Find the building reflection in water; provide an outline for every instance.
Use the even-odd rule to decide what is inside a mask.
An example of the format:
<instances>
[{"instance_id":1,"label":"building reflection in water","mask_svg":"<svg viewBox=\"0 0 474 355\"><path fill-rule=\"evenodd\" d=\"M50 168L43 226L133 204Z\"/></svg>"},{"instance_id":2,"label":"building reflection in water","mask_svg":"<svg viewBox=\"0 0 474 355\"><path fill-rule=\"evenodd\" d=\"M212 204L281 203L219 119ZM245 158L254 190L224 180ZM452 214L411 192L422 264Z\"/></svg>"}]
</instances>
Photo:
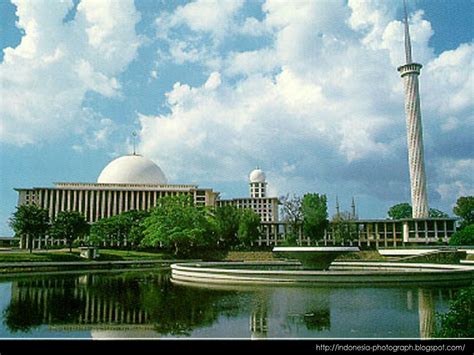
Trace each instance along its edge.
<instances>
[{"instance_id":1,"label":"building reflection in water","mask_svg":"<svg viewBox=\"0 0 474 355\"><path fill-rule=\"evenodd\" d=\"M235 292L199 290L182 287L174 287L169 283L169 272L144 271L119 274L91 274L76 276L50 276L46 278L22 279L13 282L11 300L4 312L4 323L11 332L26 332L41 325L48 325L50 330L59 331L92 330L92 336L155 337L162 335L189 335L194 329L213 324L221 314L231 317L236 314L241 306L235 299Z\"/></svg>"},{"instance_id":2,"label":"building reflection in water","mask_svg":"<svg viewBox=\"0 0 474 355\"><path fill-rule=\"evenodd\" d=\"M418 288L418 306L419 324L420 338L425 339L431 338L435 330L436 324L435 310L435 306L433 298L433 291L430 289L426 289Z\"/></svg>"},{"instance_id":3,"label":"building reflection in water","mask_svg":"<svg viewBox=\"0 0 474 355\"><path fill-rule=\"evenodd\" d=\"M351 300L351 308L360 309L367 307L378 308L378 304L369 304L364 296L352 300L352 292L321 288L281 288L250 290L214 290L172 286L169 280L169 273L152 271L133 271L119 274L86 274L75 276L65 276L53 275L12 281L10 304L4 309L3 320L10 332L25 332L42 325L48 325L50 330L62 331L91 330L91 335L101 337L131 337L190 336L195 329L209 328L221 318L228 319L246 314L249 323L245 326L251 338L265 338L269 336L294 336L298 334L330 334L338 329L331 330L331 307L335 308L333 324L341 324L342 309L341 302L347 307L346 301ZM418 288L394 293L404 309L404 293L406 298L406 310L411 314L418 312L420 338L431 338L435 329L436 315L435 304L445 303L454 296L450 289ZM375 294L373 290L368 289L363 295ZM355 319L352 326L357 327Z\"/></svg>"},{"instance_id":4,"label":"building reflection in water","mask_svg":"<svg viewBox=\"0 0 474 355\"><path fill-rule=\"evenodd\" d=\"M260 294L255 298L250 317L250 331L252 339L256 339L267 338L268 332L268 299L267 295Z\"/></svg>"}]
</instances>

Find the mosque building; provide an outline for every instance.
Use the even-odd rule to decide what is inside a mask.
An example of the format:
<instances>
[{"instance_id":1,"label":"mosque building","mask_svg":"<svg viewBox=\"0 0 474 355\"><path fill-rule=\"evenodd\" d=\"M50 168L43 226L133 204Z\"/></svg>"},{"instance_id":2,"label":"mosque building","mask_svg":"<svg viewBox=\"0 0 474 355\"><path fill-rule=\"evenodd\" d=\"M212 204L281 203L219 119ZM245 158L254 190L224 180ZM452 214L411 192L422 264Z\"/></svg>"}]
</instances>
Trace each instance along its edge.
<instances>
[{"instance_id":1,"label":"mosque building","mask_svg":"<svg viewBox=\"0 0 474 355\"><path fill-rule=\"evenodd\" d=\"M249 177L250 197L243 197L225 200L217 200L217 205L220 206L232 205L240 209L248 208L254 210L261 218L261 222L278 222L278 211L279 199L276 197L267 197L267 185L265 173L259 168L257 168L250 173Z\"/></svg>"},{"instance_id":2,"label":"mosque building","mask_svg":"<svg viewBox=\"0 0 474 355\"><path fill-rule=\"evenodd\" d=\"M19 195L18 200L18 205L35 205L48 210L51 221L62 211L77 211L84 215L88 223L93 223L101 219L117 215L132 210L148 210L156 206L158 200L163 197L184 195L192 197L196 206L212 207L216 206L233 205L239 208L248 208L254 210L261 218L261 222L278 222L278 197L267 197L267 185L264 172L258 168L250 173L250 197L227 200L219 200L219 193L210 188L202 188L197 185L185 184L169 184L165 175L158 165L141 155L135 154L122 156L112 161L103 169L95 183L57 182L51 187L15 188ZM37 248L53 241L44 240L35 242Z\"/></svg>"},{"instance_id":3,"label":"mosque building","mask_svg":"<svg viewBox=\"0 0 474 355\"><path fill-rule=\"evenodd\" d=\"M132 154L119 157L108 164L101 172L96 183L69 183L65 182L55 183L53 187L16 188L19 194L18 205L33 204L49 210L49 216L52 220L60 211L77 211L83 214L88 222L92 223L102 218L110 217L131 210L147 210L155 206L159 198L166 196L188 195L193 197L194 203L199 206L214 206L218 197L218 193L209 188L201 188L196 185L178 184L169 184L162 170L152 161L138 154Z\"/></svg>"},{"instance_id":4,"label":"mosque building","mask_svg":"<svg viewBox=\"0 0 474 355\"><path fill-rule=\"evenodd\" d=\"M168 196L187 195L192 196L197 206L233 206L253 209L261 218L261 238L257 241L258 245L277 245L284 240L288 230L288 224L278 220L278 197L267 197L267 185L265 173L259 167L252 171L249 176L250 196L231 199L219 199L219 193L209 188L201 188L196 185L168 184L165 175L156 164L142 156L135 153L117 158L107 165L101 173L96 183L55 183L54 187L17 188L19 195L18 205L33 204L49 210L50 218L54 219L61 210L77 211L84 214L89 223L131 210L146 210L155 206L160 197ZM456 230L456 218L433 218L429 216L428 195L424 158L423 135L418 77L423 66L413 61L407 12L405 7L404 27L405 31L405 63L397 68L404 82L405 94L405 109L411 197L413 209L412 218L398 220L380 219L356 219L354 202L351 222L345 224L347 239L360 245L364 244L384 247L420 243L448 242L449 238ZM332 223L326 230L322 241L315 241L304 235L301 227L298 232L297 241L299 245L309 245L321 243L325 245L334 245L337 233L341 233L339 225Z\"/></svg>"}]
</instances>

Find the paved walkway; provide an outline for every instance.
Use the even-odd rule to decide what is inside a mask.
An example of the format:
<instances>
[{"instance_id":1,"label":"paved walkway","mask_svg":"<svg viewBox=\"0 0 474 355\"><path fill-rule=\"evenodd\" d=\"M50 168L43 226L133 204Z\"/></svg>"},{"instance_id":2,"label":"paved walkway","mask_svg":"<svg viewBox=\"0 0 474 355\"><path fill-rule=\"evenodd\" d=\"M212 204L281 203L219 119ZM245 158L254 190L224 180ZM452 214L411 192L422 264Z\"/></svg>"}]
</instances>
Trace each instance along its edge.
<instances>
[{"instance_id":1,"label":"paved walkway","mask_svg":"<svg viewBox=\"0 0 474 355\"><path fill-rule=\"evenodd\" d=\"M103 261L86 261L60 262L12 262L0 263L0 269L19 268L51 267L67 267L71 266L86 267L105 266L126 265L135 265L158 264L163 264L167 265L172 263L187 262L197 262L201 260L188 260L166 259L160 259L158 260L137 260Z\"/></svg>"}]
</instances>

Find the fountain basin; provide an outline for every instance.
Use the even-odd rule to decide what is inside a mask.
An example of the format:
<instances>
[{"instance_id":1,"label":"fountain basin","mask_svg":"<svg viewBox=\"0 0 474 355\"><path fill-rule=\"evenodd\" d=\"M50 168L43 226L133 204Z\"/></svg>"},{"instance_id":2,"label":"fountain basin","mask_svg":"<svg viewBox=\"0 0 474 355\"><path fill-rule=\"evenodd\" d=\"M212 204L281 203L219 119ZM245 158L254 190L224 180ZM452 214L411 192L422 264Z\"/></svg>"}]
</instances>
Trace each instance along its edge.
<instances>
[{"instance_id":1,"label":"fountain basin","mask_svg":"<svg viewBox=\"0 0 474 355\"><path fill-rule=\"evenodd\" d=\"M329 270L303 270L298 262L200 262L198 263L183 263L171 265L171 282L178 284L211 285L305 285L313 286L380 285L396 285L405 284L418 285L446 284L450 285L459 284L471 284L474 280L474 266L466 265L460 265L417 263L383 262L334 262Z\"/></svg>"},{"instance_id":2,"label":"fountain basin","mask_svg":"<svg viewBox=\"0 0 474 355\"><path fill-rule=\"evenodd\" d=\"M328 270L332 262L339 256L345 253L356 252L361 250L357 247L276 247L272 249L276 256L280 256L289 259L296 259L300 261L304 269L309 270Z\"/></svg>"}]
</instances>

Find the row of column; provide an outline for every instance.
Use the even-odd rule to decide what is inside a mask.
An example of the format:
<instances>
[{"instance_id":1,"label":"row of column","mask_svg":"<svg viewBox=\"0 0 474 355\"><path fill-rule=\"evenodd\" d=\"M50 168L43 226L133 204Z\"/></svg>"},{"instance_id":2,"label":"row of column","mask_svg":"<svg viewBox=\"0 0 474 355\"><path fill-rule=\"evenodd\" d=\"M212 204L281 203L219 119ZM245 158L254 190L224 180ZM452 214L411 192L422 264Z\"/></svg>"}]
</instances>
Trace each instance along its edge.
<instances>
[{"instance_id":1,"label":"row of column","mask_svg":"<svg viewBox=\"0 0 474 355\"><path fill-rule=\"evenodd\" d=\"M450 229L448 227L448 221L444 220L437 221L433 221L433 228L429 229L428 221L414 221L413 229L409 229L409 221L403 222L369 223L353 224L353 231L348 230L351 236L347 241L352 245L357 243L358 247L364 244L370 246L373 242L378 248L382 243L384 247L391 245L403 244L407 242L421 242L428 243L442 239L447 242L451 233L455 233L454 226ZM277 223L273 224L263 224L261 230L261 236L256 243L260 246L265 245L267 246L276 245L285 240L286 236L289 232L289 226L285 223ZM334 245L336 231L335 227L330 225L325 231L323 239L319 241L314 241L304 235L301 226L296 232L298 245L308 245L321 243L325 245ZM420 228L419 223L423 223L423 228ZM397 228L397 223L403 228ZM351 228L349 224L346 224L347 228Z\"/></svg>"},{"instance_id":2,"label":"row of column","mask_svg":"<svg viewBox=\"0 0 474 355\"><path fill-rule=\"evenodd\" d=\"M155 206L158 199L165 196L174 196L188 192L158 191L134 191L112 190L81 190L41 189L39 192L38 200L41 207L49 210L49 216L52 220L62 210L77 211L83 214L90 223L97 221L98 219L110 217L130 210L147 210Z\"/></svg>"}]
</instances>

